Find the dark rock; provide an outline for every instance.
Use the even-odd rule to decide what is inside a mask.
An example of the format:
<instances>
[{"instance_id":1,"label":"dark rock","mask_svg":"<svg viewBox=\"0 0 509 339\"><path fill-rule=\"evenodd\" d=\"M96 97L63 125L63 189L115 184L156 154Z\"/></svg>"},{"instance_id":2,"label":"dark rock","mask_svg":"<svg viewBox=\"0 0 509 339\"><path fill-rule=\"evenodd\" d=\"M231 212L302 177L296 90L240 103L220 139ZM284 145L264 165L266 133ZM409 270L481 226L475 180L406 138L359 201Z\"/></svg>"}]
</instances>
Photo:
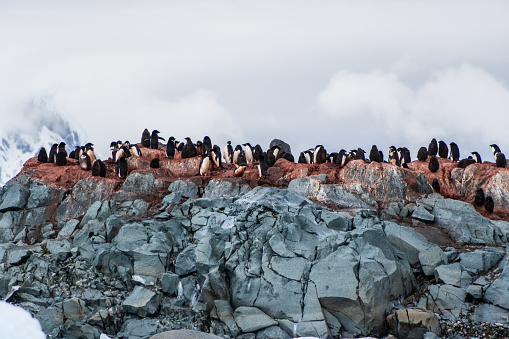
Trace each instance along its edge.
<instances>
[{"instance_id":1,"label":"dark rock","mask_svg":"<svg viewBox=\"0 0 509 339\"><path fill-rule=\"evenodd\" d=\"M275 146L278 146L280 149L280 151L291 154L291 149L290 145L283 141L279 139L273 139L270 143L269 145L269 149Z\"/></svg>"},{"instance_id":2,"label":"dark rock","mask_svg":"<svg viewBox=\"0 0 509 339\"><path fill-rule=\"evenodd\" d=\"M179 194L183 197L190 198L197 198L198 196L198 186L192 182L186 181L177 180L170 184L168 188L168 192L171 193L175 193Z\"/></svg>"},{"instance_id":3,"label":"dark rock","mask_svg":"<svg viewBox=\"0 0 509 339\"><path fill-rule=\"evenodd\" d=\"M193 330L171 330L154 335L149 339L220 339L222 338L211 334L201 332Z\"/></svg>"},{"instance_id":4,"label":"dark rock","mask_svg":"<svg viewBox=\"0 0 509 339\"><path fill-rule=\"evenodd\" d=\"M30 191L25 186L18 184L13 184L3 195L3 200L0 206L0 213L4 213L10 211L16 211L22 209L26 206L29 197Z\"/></svg>"},{"instance_id":5,"label":"dark rock","mask_svg":"<svg viewBox=\"0 0 509 339\"><path fill-rule=\"evenodd\" d=\"M422 309L414 308L407 308L395 312L392 317L392 322L395 333L398 338L422 338L426 332L431 332L439 336L441 335L441 329L439 319L434 313Z\"/></svg>"},{"instance_id":6,"label":"dark rock","mask_svg":"<svg viewBox=\"0 0 509 339\"><path fill-rule=\"evenodd\" d=\"M129 175L126 180L122 186L122 189L127 192L130 192L138 194L144 194L146 195L155 193L163 188L163 183L159 180L155 178L152 174L148 174L136 172Z\"/></svg>"},{"instance_id":7,"label":"dark rock","mask_svg":"<svg viewBox=\"0 0 509 339\"><path fill-rule=\"evenodd\" d=\"M196 245L190 245L179 254L176 259L174 264L175 266L175 273L180 276L186 275L196 271L196 255L195 253Z\"/></svg>"},{"instance_id":8,"label":"dark rock","mask_svg":"<svg viewBox=\"0 0 509 339\"><path fill-rule=\"evenodd\" d=\"M152 314L156 313L159 306L159 301L157 295L153 292L147 289L140 286L136 286L129 296L125 299L122 306L124 310L128 313L135 314L141 317L145 317Z\"/></svg>"},{"instance_id":9,"label":"dark rock","mask_svg":"<svg viewBox=\"0 0 509 339\"><path fill-rule=\"evenodd\" d=\"M259 309L255 307L240 307L235 310L233 314L235 321L240 328L244 333L254 332L268 327L278 325L276 321Z\"/></svg>"},{"instance_id":10,"label":"dark rock","mask_svg":"<svg viewBox=\"0 0 509 339\"><path fill-rule=\"evenodd\" d=\"M163 273L161 276L161 287L163 292L167 294L176 296L177 294L177 290L179 281L179 277L177 274L169 273Z\"/></svg>"}]
</instances>

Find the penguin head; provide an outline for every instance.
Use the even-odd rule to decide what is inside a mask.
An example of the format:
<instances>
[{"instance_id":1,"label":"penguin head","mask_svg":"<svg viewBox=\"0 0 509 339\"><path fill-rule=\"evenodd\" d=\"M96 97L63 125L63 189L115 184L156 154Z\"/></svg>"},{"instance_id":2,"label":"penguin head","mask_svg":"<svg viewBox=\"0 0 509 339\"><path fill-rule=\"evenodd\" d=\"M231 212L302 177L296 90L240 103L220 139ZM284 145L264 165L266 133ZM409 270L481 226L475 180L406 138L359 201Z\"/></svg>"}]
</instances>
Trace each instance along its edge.
<instances>
[{"instance_id":1,"label":"penguin head","mask_svg":"<svg viewBox=\"0 0 509 339\"><path fill-rule=\"evenodd\" d=\"M231 141L227 141L227 145L231 145Z\"/></svg>"},{"instance_id":2,"label":"penguin head","mask_svg":"<svg viewBox=\"0 0 509 339\"><path fill-rule=\"evenodd\" d=\"M84 145L85 149L86 150L92 149L91 148L95 145L91 143L90 143L88 143Z\"/></svg>"},{"instance_id":3,"label":"penguin head","mask_svg":"<svg viewBox=\"0 0 509 339\"><path fill-rule=\"evenodd\" d=\"M117 142L114 142L114 141L110 143L110 150L113 150L117 148Z\"/></svg>"},{"instance_id":4,"label":"penguin head","mask_svg":"<svg viewBox=\"0 0 509 339\"><path fill-rule=\"evenodd\" d=\"M65 150L66 143L65 142L61 142L58 146L59 149Z\"/></svg>"},{"instance_id":5,"label":"penguin head","mask_svg":"<svg viewBox=\"0 0 509 339\"><path fill-rule=\"evenodd\" d=\"M171 136L168 141L170 142L174 142L175 140L176 139L172 136Z\"/></svg>"},{"instance_id":6,"label":"penguin head","mask_svg":"<svg viewBox=\"0 0 509 339\"><path fill-rule=\"evenodd\" d=\"M123 145L127 147L128 149L130 146L130 142L129 141L125 141Z\"/></svg>"},{"instance_id":7,"label":"penguin head","mask_svg":"<svg viewBox=\"0 0 509 339\"><path fill-rule=\"evenodd\" d=\"M152 135L156 135L160 133L158 130L153 130L152 133Z\"/></svg>"}]
</instances>

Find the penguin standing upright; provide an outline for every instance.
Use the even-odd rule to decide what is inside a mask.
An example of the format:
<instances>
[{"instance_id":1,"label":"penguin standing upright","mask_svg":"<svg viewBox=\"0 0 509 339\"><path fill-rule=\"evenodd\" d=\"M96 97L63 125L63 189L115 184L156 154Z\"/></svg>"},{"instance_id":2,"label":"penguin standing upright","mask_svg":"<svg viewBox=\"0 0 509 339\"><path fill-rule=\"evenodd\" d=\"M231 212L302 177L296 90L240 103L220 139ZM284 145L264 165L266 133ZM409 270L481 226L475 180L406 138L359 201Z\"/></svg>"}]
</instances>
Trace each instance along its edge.
<instances>
[{"instance_id":1,"label":"penguin standing upright","mask_svg":"<svg viewBox=\"0 0 509 339\"><path fill-rule=\"evenodd\" d=\"M326 162L326 159L327 153L323 145L317 145L315 148L313 160L313 163L317 164L321 164Z\"/></svg>"},{"instance_id":2,"label":"penguin standing upright","mask_svg":"<svg viewBox=\"0 0 509 339\"><path fill-rule=\"evenodd\" d=\"M211 140L209 136L205 136L202 143L202 154L206 154L206 153L211 151L213 147L212 144Z\"/></svg>"},{"instance_id":3,"label":"penguin standing upright","mask_svg":"<svg viewBox=\"0 0 509 339\"><path fill-rule=\"evenodd\" d=\"M149 148L151 144L151 135L147 128L142 132L141 143L144 147Z\"/></svg>"},{"instance_id":4,"label":"penguin standing upright","mask_svg":"<svg viewBox=\"0 0 509 339\"><path fill-rule=\"evenodd\" d=\"M439 163L437 158L435 157L437 156L431 156L429 161L428 166L429 170L434 173L435 172L437 172L439 168Z\"/></svg>"},{"instance_id":5,"label":"penguin standing upright","mask_svg":"<svg viewBox=\"0 0 509 339\"><path fill-rule=\"evenodd\" d=\"M430 143L428 147L428 155L431 156L436 156L438 152L438 147L437 140L434 138L433 138Z\"/></svg>"},{"instance_id":6,"label":"penguin standing upright","mask_svg":"<svg viewBox=\"0 0 509 339\"><path fill-rule=\"evenodd\" d=\"M248 165L247 162L246 156L244 151L240 151L237 158L237 165Z\"/></svg>"},{"instance_id":7,"label":"penguin standing upright","mask_svg":"<svg viewBox=\"0 0 509 339\"><path fill-rule=\"evenodd\" d=\"M459 147L458 147L456 143L452 142L450 144L450 160L454 161L455 162L459 161L460 155Z\"/></svg>"},{"instance_id":8,"label":"penguin standing upright","mask_svg":"<svg viewBox=\"0 0 509 339\"><path fill-rule=\"evenodd\" d=\"M432 185L431 185L433 189L436 193L440 193L440 186L439 182L437 178L434 178L432 182Z\"/></svg>"},{"instance_id":9,"label":"penguin standing upright","mask_svg":"<svg viewBox=\"0 0 509 339\"><path fill-rule=\"evenodd\" d=\"M399 162L400 160L401 167L403 167L407 168L409 163L411 162L411 157L409 149L405 147L401 147L403 148L398 148Z\"/></svg>"},{"instance_id":10,"label":"penguin standing upright","mask_svg":"<svg viewBox=\"0 0 509 339\"><path fill-rule=\"evenodd\" d=\"M90 159L91 166L92 165L93 165L96 159L96 158L93 146L95 146L91 143L87 143L85 146L86 152Z\"/></svg>"},{"instance_id":11,"label":"penguin standing upright","mask_svg":"<svg viewBox=\"0 0 509 339\"><path fill-rule=\"evenodd\" d=\"M305 157L304 152L301 152L298 159L298 163L306 164L307 163L306 159L306 155Z\"/></svg>"},{"instance_id":12,"label":"penguin standing upright","mask_svg":"<svg viewBox=\"0 0 509 339\"><path fill-rule=\"evenodd\" d=\"M139 156L143 156L142 155L141 151L138 145L136 144L131 145L129 141L125 141L123 145L124 146L128 149L131 154L131 155L139 157Z\"/></svg>"},{"instance_id":13,"label":"penguin standing upright","mask_svg":"<svg viewBox=\"0 0 509 339\"><path fill-rule=\"evenodd\" d=\"M182 153L182 158L191 158L197 156L197 153L196 148L191 139L192 138L186 137L186 143L183 148Z\"/></svg>"},{"instance_id":14,"label":"penguin standing upright","mask_svg":"<svg viewBox=\"0 0 509 339\"><path fill-rule=\"evenodd\" d=\"M476 191L476 193L474 201L474 205L479 207L484 206L485 201L485 197L484 192L482 188L478 188Z\"/></svg>"},{"instance_id":15,"label":"penguin standing upright","mask_svg":"<svg viewBox=\"0 0 509 339\"><path fill-rule=\"evenodd\" d=\"M344 166L346 164L347 158L346 150L342 149L338 152L338 156L336 160L336 164L341 165L339 166Z\"/></svg>"},{"instance_id":16,"label":"penguin standing upright","mask_svg":"<svg viewBox=\"0 0 509 339\"><path fill-rule=\"evenodd\" d=\"M428 156L428 151L425 147L421 147L418 151L417 155L417 159L422 162L426 160L427 160Z\"/></svg>"},{"instance_id":17,"label":"penguin standing upright","mask_svg":"<svg viewBox=\"0 0 509 339\"><path fill-rule=\"evenodd\" d=\"M448 152L449 152L447 144L443 141L441 141L443 140L439 141L439 145L438 154L440 158L447 159L448 157Z\"/></svg>"},{"instance_id":18,"label":"penguin standing upright","mask_svg":"<svg viewBox=\"0 0 509 339\"><path fill-rule=\"evenodd\" d=\"M358 148L355 153L355 159L358 159L365 160L365 153L366 153L363 149L359 148Z\"/></svg>"},{"instance_id":19,"label":"penguin standing upright","mask_svg":"<svg viewBox=\"0 0 509 339\"><path fill-rule=\"evenodd\" d=\"M259 178L266 175L267 173L268 167L266 163L265 162L263 155L259 158L259 159L257 163L254 164L258 167L259 173Z\"/></svg>"},{"instance_id":20,"label":"penguin standing upright","mask_svg":"<svg viewBox=\"0 0 509 339\"><path fill-rule=\"evenodd\" d=\"M482 161L481 157L479 153L474 151L475 152L471 152L472 155L476 163L482 163Z\"/></svg>"},{"instance_id":21,"label":"penguin standing upright","mask_svg":"<svg viewBox=\"0 0 509 339\"><path fill-rule=\"evenodd\" d=\"M58 150L56 155L55 162L57 166L65 166L67 163L67 153L65 147L66 146L65 142L61 142L58 147Z\"/></svg>"},{"instance_id":22,"label":"penguin standing upright","mask_svg":"<svg viewBox=\"0 0 509 339\"><path fill-rule=\"evenodd\" d=\"M258 161L263 154L263 151L260 145L258 143L254 148L253 153L253 157L254 161Z\"/></svg>"},{"instance_id":23,"label":"penguin standing upright","mask_svg":"<svg viewBox=\"0 0 509 339\"><path fill-rule=\"evenodd\" d=\"M238 157L239 155L242 151L242 147L239 145L238 144L235 148L233 155L233 157L232 161L234 164L238 164Z\"/></svg>"},{"instance_id":24,"label":"penguin standing upright","mask_svg":"<svg viewBox=\"0 0 509 339\"><path fill-rule=\"evenodd\" d=\"M54 163L55 161L56 155L58 151L58 144L54 143L56 144L53 144L50 150L48 161L50 163Z\"/></svg>"},{"instance_id":25,"label":"penguin standing upright","mask_svg":"<svg viewBox=\"0 0 509 339\"><path fill-rule=\"evenodd\" d=\"M495 144L491 144L490 146L492 149L493 156L495 157L496 153L501 152L500 148Z\"/></svg>"},{"instance_id":26,"label":"penguin standing upright","mask_svg":"<svg viewBox=\"0 0 509 339\"><path fill-rule=\"evenodd\" d=\"M159 140L161 140L165 141L165 139L161 137L158 136L159 133L161 133L157 130L153 130L151 135L150 138L150 148L153 149L158 149L159 147Z\"/></svg>"},{"instance_id":27,"label":"penguin standing upright","mask_svg":"<svg viewBox=\"0 0 509 339\"><path fill-rule=\"evenodd\" d=\"M231 141L227 141L227 145L224 147L223 152L223 156L226 164L231 164L233 160L233 148L231 145Z\"/></svg>"},{"instance_id":28,"label":"penguin standing upright","mask_svg":"<svg viewBox=\"0 0 509 339\"><path fill-rule=\"evenodd\" d=\"M117 142L114 141L110 143L110 149L112 153L112 158L115 162L116 160L116 153L118 152L119 148Z\"/></svg>"},{"instance_id":29,"label":"penguin standing upright","mask_svg":"<svg viewBox=\"0 0 509 339\"><path fill-rule=\"evenodd\" d=\"M92 176L96 176L105 177L106 175L106 167L104 163L99 159L97 159L93 165L92 168Z\"/></svg>"},{"instance_id":30,"label":"penguin standing upright","mask_svg":"<svg viewBox=\"0 0 509 339\"><path fill-rule=\"evenodd\" d=\"M82 152L78 161L81 168L85 170L90 170L92 169L92 165L90 157L87 153L83 152Z\"/></svg>"},{"instance_id":31,"label":"penguin standing upright","mask_svg":"<svg viewBox=\"0 0 509 339\"><path fill-rule=\"evenodd\" d=\"M489 213L493 213L494 207L494 202L491 196L486 196L485 199L484 206L487 212L488 211Z\"/></svg>"},{"instance_id":32,"label":"penguin standing upright","mask_svg":"<svg viewBox=\"0 0 509 339\"><path fill-rule=\"evenodd\" d=\"M48 156L45 148L43 147L42 147L39 152L38 157L38 161L43 163L47 163L48 161Z\"/></svg>"},{"instance_id":33,"label":"penguin standing upright","mask_svg":"<svg viewBox=\"0 0 509 339\"><path fill-rule=\"evenodd\" d=\"M396 146L390 146L389 151L389 163L396 166L400 166L399 157L397 150L395 147Z\"/></svg>"},{"instance_id":34,"label":"penguin standing upright","mask_svg":"<svg viewBox=\"0 0 509 339\"><path fill-rule=\"evenodd\" d=\"M371 147L369 158L371 162L381 162L380 157L380 153L376 145L372 145L372 149ZM383 159L382 160L383 162Z\"/></svg>"},{"instance_id":35,"label":"penguin standing upright","mask_svg":"<svg viewBox=\"0 0 509 339\"><path fill-rule=\"evenodd\" d=\"M168 140L168 142L166 146L166 156L171 159L174 158L175 154L175 139L172 135Z\"/></svg>"},{"instance_id":36,"label":"penguin standing upright","mask_svg":"<svg viewBox=\"0 0 509 339\"><path fill-rule=\"evenodd\" d=\"M122 157L117 160L116 168L116 172L119 176L120 178L125 179L126 179L128 171L128 167L127 160L123 157Z\"/></svg>"},{"instance_id":37,"label":"penguin standing upright","mask_svg":"<svg viewBox=\"0 0 509 339\"><path fill-rule=\"evenodd\" d=\"M497 152L495 156L496 167L501 168L505 168L507 164L505 155L501 152Z\"/></svg>"},{"instance_id":38,"label":"penguin standing upright","mask_svg":"<svg viewBox=\"0 0 509 339\"><path fill-rule=\"evenodd\" d=\"M208 153L203 154L199 167L199 175L204 176L210 174L212 167L212 161L210 152L206 152Z\"/></svg>"},{"instance_id":39,"label":"penguin standing upright","mask_svg":"<svg viewBox=\"0 0 509 339\"><path fill-rule=\"evenodd\" d=\"M253 153L253 149L249 142L242 145L245 147L245 155L248 166L249 165L254 162Z\"/></svg>"}]
</instances>

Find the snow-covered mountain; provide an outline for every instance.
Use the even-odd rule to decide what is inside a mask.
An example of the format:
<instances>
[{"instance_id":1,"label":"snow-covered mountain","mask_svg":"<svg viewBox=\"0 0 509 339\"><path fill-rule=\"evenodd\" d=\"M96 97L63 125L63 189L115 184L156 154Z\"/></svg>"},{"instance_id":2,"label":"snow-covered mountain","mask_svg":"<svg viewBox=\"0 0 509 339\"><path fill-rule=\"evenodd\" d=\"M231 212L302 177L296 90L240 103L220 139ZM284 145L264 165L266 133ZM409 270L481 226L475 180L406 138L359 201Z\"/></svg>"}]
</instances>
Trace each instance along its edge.
<instances>
[{"instance_id":1,"label":"snow-covered mountain","mask_svg":"<svg viewBox=\"0 0 509 339\"><path fill-rule=\"evenodd\" d=\"M25 161L30 158L37 155L41 147L45 147L48 153L52 144L64 141L67 145L67 149L68 153L73 150L75 145L82 145L86 139L86 135L77 123L72 121L51 104L52 100L47 98L40 98L31 101L25 106L4 119L4 123L0 128L0 185L3 185L20 171Z\"/></svg>"}]
</instances>

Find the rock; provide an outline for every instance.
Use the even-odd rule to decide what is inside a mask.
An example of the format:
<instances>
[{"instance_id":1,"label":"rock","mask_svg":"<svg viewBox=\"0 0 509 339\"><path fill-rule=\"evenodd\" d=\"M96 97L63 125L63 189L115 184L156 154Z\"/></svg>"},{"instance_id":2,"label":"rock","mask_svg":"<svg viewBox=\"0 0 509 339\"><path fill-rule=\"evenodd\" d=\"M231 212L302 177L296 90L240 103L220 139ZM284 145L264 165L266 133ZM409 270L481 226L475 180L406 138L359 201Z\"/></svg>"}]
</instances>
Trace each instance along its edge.
<instances>
[{"instance_id":1,"label":"rock","mask_svg":"<svg viewBox=\"0 0 509 339\"><path fill-rule=\"evenodd\" d=\"M161 276L161 287L163 292L167 294L176 296L177 294L177 289L179 281L179 277L177 274L171 273L163 273Z\"/></svg>"},{"instance_id":2,"label":"rock","mask_svg":"<svg viewBox=\"0 0 509 339\"><path fill-rule=\"evenodd\" d=\"M16 211L22 209L26 206L29 197L30 191L25 186L18 184L14 184L4 193L2 202L0 205L0 213L4 213L10 211Z\"/></svg>"},{"instance_id":3,"label":"rock","mask_svg":"<svg viewBox=\"0 0 509 339\"><path fill-rule=\"evenodd\" d=\"M88 223L89 221L97 218L97 215L102 206L102 202L98 201L96 201L89 207L86 213L80 223L81 228L82 227Z\"/></svg>"},{"instance_id":4,"label":"rock","mask_svg":"<svg viewBox=\"0 0 509 339\"><path fill-rule=\"evenodd\" d=\"M112 243L117 245L120 250L128 252L147 243L148 243L149 237L147 229L142 225L134 223L136 224L131 224L125 225L121 227L117 235L113 238Z\"/></svg>"},{"instance_id":5,"label":"rock","mask_svg":"<svg viewBox=\"0 0 509 339\"><path fill-rule=\"evenodd\" d=\"M256 339L289 339L292 337L278 326L272 326L259 331L256 334Z\"/></svg>"},{"instance_id":6,"label":"rock","mask_svg":"<svg viewBox=\"0 0 509 339\"><path fill-rule=\"evenodd\" d=\"M205 198L217 198L224 197L222 198L236 197L250 190L249 186L245 185L241 185L238 181L230 180L222 180L212 179L205 188L203 196Z\"/></svg>"},{"instance_id":7,"label":"rock","mask_svg":"<svg viewBox=\"0 0 509 339\"><path fill-rule=\"evenodd\" d=\"M429 307L432 307L435 312L440 312L450 319L454 320L460 318L461 315L468 313L468 307L465 303L466 292L463 289L455 287L451 285L431 285L429 288L429 293L431 300L428 299L428 303Z\"/></svg>"},{"instance_id":8,"label":"rock","mask_svg":"<svg viewBox=\"0 0 509 339\"><path fill-rule=\"evenodd\" d=\"M408 227L398 225L394 222L384 221L384 231L388 239L393 246L405 254L408 261L412 265L419 263L419 252L426 250L431 247L436 246L428 241L422 236Z\"/></svg>"},{"instance_id":9,"label":"rock","mask_svg":"<svg viewBox=\"0 0 509 339\"><path fill-rule=\"evenodd\" d=\"M141 317L145 317L152 314L156 313L159 306L159 301L157 295L153 292L145 288L140 286L136 286L129 296L125 299L122 306L124 310L128 313L136 314Z\"/></svg>"},{"instance_id":10,"label":"rock","mask_svg":"<svg viewBox=\"0 0 509 339\"><path fill-rule=\"evenodd\" d=\"M509 310L509 266L506 266L503 270L499 277L486 289L484 296L484 300L489 302L493 304L504 308Z\"/></svg>"},{"instance_id":11,"label":"rock","mask_svg":"<svg viewBox=\"0 0 509 339\"><path fill-rule=\"evenodd\" d=\"M19 212L6 212L1 215L0 224L0 243L5 243L10 241L14 239L18 232L20 228L19 219Z\"/></svg>"},{"instance_id":12,"label":"rock","mask_svg":"<svg viewBox=\"0 0 509 339\"><path fill-rule=\"evenodd\" d=\"M180 276L186 275L196 271L196 257L195 253L196 245L190 245L180 253L177 257L174 264L175 266L175 273Z\"/></svg>"},{"instance_id":13,"label":"rock","mask_svg":"<svg viewBox=\"0 0 509 339\"><path fill-rule=\"evenodd\" d=\"M63 228L59 231L58 236L59 239L65 238L71 236L78 226L80 222L79 221L75 219L72 219L65 223L65 224Z\"/></svg>"},{"instance_id":14,"label":"rock","mask_svg":"<svg viewBox=\"0 0 509 339\"><path fill-rule=\"evenodd\" d=\"M162 273L164 273L168 264L168 254L170 249L159 244L149 243L141 246L131 251L130 254L134 260L134 274L143 276L156 277L160 277Z\"/></svg>"},{"instance_id":15,"label":"rock","mask_svg":"<svg viewBox=\"0 0 509 339\"><path fill-rule=\"evenodd\" d=\"M20 247L16 248L10 249L7 255L7 263L10 265L20 265L25 263L32 254L32 252L30 249L23 247Z\"/></svg>"},{"instance_id":16,"label":"rock","mask_svg":"<svg viewBox=\"0 0 509 339\"><path fill-rule=\"evenodd\" d=\"M57 189L47 186L42 185L40 186L35 186L30 189L30 196L29 196L26 208L30 209L32 208L36 208L44 206L48 206L52 204L60 202L63 199L65 192L63 189Z\"/></svg>"},{"instance_id":17,"label":"rock","mask_svg":"<svg viewBox=\"0 0 509 339\"><path fill-rule=\"evenodd\" d=\"M474 314L470 316L470 320L481 323L482 322L497 323L501 324L505 326L509 326L509 311L506 309L498 307L493 305L487 304L481 304L474 309Z\"/></svg>"},{"instance_id":18,"label":"rock","mask_svg":"<svg viewBox=\"0 0 509 339\"><path fill-rule=\"evenodd\" d=\"M147 338L152 337L157 333L158 329L158 323L157 319L145 318L147 319L134 319L127 321L125 326L122 331L124 337L134 339L143 339Z\"/></svg>"},{"instance_id":19,"label":"rock","mask_svg":"<svg viewBox=\"0 0 509 339\"><path fill-rule=\"evenodd\" d=\"M468 286L472 283L473 279L469 272L464 269L459 263L455 263L447 265L443 265L436 268L434 273L436 281L442 283L454 286L463 288Z\"/></svg>"},{"instance_id":20,"label":"rock","mask_svg":"<svg viewBox=\"0 0 509 339\"><path fill-rule=\"evenodd\" d=\"M321 219L324 221L328 228L339 231L350 231L352 228L352 218L348 213L344 212L332 212L327 210L323 210L321 214Z\"/></svg>"},{"instance_id":21,"label":"rock","mask_svg":"<svg viewBox=\"0 0 509 339\"><path fill-rule=\"evenodd\" d=\"M497 248L485 248L481 250L476 250L472 252L459 253L460 263L463 267L480 271L484 271L490 269L498 263L505 253L503 249Z\"/></svg>"},{"instance_id":22,"label":"rock","mask_svg":"<svg viewBox=\"0 0 509 339\"><path fill-rule=\"evenodd\" d=\"M222 338L211 334L200 332L192 330L172 330L156 334L148 339L220 339Z\"/></svg>"},{"instance_id":23,"label":"rock","mask_svg":"<svg viewBox=\"0 0 509 339\"><path fill-rule=\"evenodd\" d=\"M278 325L277 321L276 321L259 309L255 307L249 307L243 306L236 309L233 314L235 321L240 328L244 333L254 332L268 327Z\"/></svg>"},{"instance_id":24,"label":"rock","mask_svg":"<svg viewBox=\"0 0 509 339\"><path fill-rule=\"evenodd\" d=\"M277 146L279 147L281 151L292 154L290 145L283 141L279 139L274 139L270 142L269 149L275 146Z\"/></svg>"},{"instance_id":25,"label":"rock","mask_svg":"<svg viewBox=\"0 0 509 339\"><path fill-rule=\"evenodd\" d=\"M35 313L35 318L38 319L44 332L47 333L52 333L53 329L60 327L64 324L64 316L62 308L54 306L55 307L42 308L36 315Z\"/></svg>"},{"instance_id":26,"label":"rock","mask_svg":"<svg viewBox=\"0 0 509 339\"><path fill-rule=\"evenodd\" d=\"M471 285L467 287L466 291L468 295L475 299L482 299L483 295L483 290L482 286L476 285Z\"/></svg>"},{"instance_id":27,"label":"rock","mask_svg":"<svg viewBox=\"0 0 509 339\"><path fill-rule=\"evenodd\" d=\"M127 192L131 192L137 194L145 194L143 195L155 194L159 190L163 189L163 184L160 180L155 178L152 174L146 173L134 172L129 175L122 186L122 189Z\"/></svg>"},{"instance_id":28,"label":"rock","mask_svg":"<svg viewBox=\"0 0 509 339\"><path fill-rule=\"evenodd\" d=\"M86 306L84 301L77 298L71 298L73 299L69 299L65 300L62 304L63 308L64 317L72 321L76 321L83 317L86 309L85 305Z\"/></svg>"},{"instance_id":29,"label":"rock","mask_svg":"<svg viewBox=\"0 0 509 339\"><path fill-rule=\"evenodd\" d=\"M215 300L214 303L215 311L219 320L226 324L232 336L236 337L240 333L240 329L235 321L232 308L230 304L227 300Z\"/></svg>"},{"instance_id":30,"label":"rock","mask_svg":"<svg viewBox=\"0 0 509 339\"><path fill-rule=\"evenodd\" d=\"M424 250L420 251L418 255L420 264L421 264L424 274L428 276L432 276L434 274L435 268L441 265L447 264L447 257L440 247L436 246L432 246Z\"/></svg>"},{"instance_id":31,"label":"rock","mask_svg":"<svg viewBox=\"0 0 509 339\"><path fill-rule=\"evenodd\" d=\"M441 335L441 331L439 319L434 313L418 308L409 308L396 311L392 318L392 322L395 333L398 338L422 338L426 332L431 332L439 336Z\"/></svg>"},{"instance_id":32,"label":"rock","mask_svg":"<svg viewBox=\"0 0 509 339\"><path fill-rule=\"evenodd\" d=\"M168 191L170 193L180 194L182 197L189 198L197 198L198 196L198 189L197 185L191 182L187 181L185 181L177 180L170 184Z\"/></svg>"},{"instance_id":33,"label":"rock","mask_svg":"<svg viewBox=\"0 0 509 339\"><path fill-rule=\"evenodd\" d=\"M88 324L82 325L77 324L79 323L73 323L75 324L66 325L63 333L64 337L70 338L91 339L96 339L100 337L101 333L98 329Z\"/></svg>"},{"instance_id":34,"label":"rock","mask_svg":"<svg viewBox=\"0 0 509 339\"><path fill-rule=\"evenodd\" d=\"M71 256L71 247L72 243L68 240L65 240L61 241L48 241L46 244L46 248L48 252L50 252L51 256L57 260L62 261L66 259Z\"/></svg>"},{"instance_id":35,"label":"rock","mask_svg":"<svg viewBox=\"0 0 509 339\"><path fill-rule=\"evenodd\" d=\"M173 192L166 196L165 196L161 202L162 206L161 210L163 210L167 208L170 204L175 204L173 205L180 204L182 200L182 196L180 192Z\"/></svg>"},{"instance_id":36,"label":"rock","mask_svg":"<svg viewBox=\"0 0 509 339\"><path fill-rule=\"evenodd\" d=\"M423 206L417 206L413 212L412 214L412 218L423 221L424 222L430 223L434 222L435 216L431 213L426 210Z\"/></svg>"}]
</instances>

